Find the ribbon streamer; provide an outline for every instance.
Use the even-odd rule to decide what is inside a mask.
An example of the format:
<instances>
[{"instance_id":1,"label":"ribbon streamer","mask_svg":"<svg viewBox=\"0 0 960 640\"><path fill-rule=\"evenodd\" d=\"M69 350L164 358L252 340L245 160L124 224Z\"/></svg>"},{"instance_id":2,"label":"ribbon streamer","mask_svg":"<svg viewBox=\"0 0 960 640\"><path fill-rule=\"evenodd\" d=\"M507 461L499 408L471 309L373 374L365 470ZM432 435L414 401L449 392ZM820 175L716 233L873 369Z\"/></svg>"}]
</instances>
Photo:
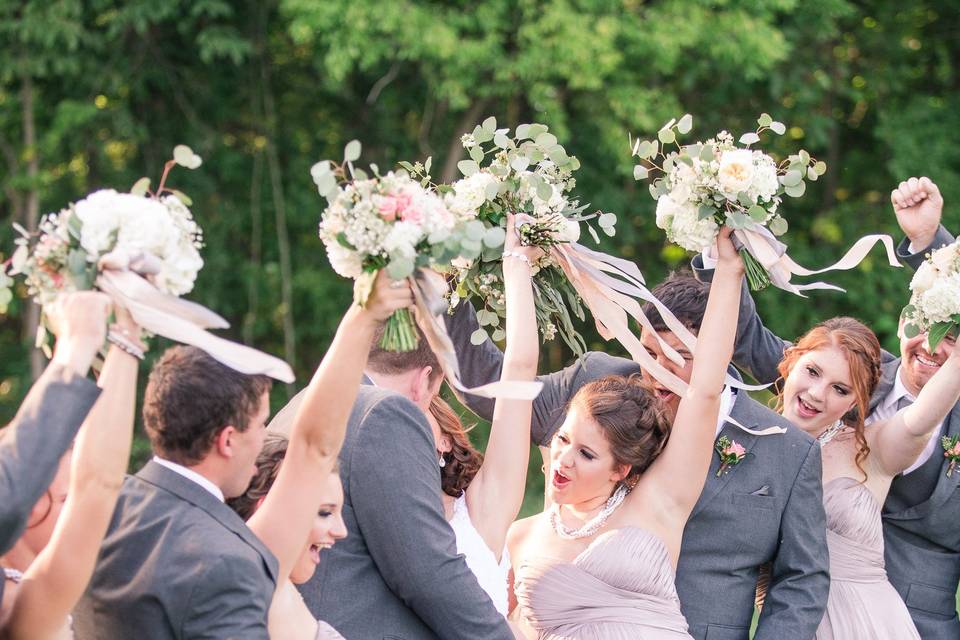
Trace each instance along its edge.
<instances>
[{"instance_id":1,"label":"ribbon streamer","mask_svg":"<svg viewBox=\"0 0 960 640\"><path fill-rule=\"evenodd\" d=\"M142 269L145 274L157 273L159 262L154 256L130 256L113 253L102 257L100 265L102 269L96 280L96 286L111 297L115 303L127 309L140 327L149 332L182 343L198 347L223 364L244 374L263 374L286 383L292 383L295 378L291 367L283 360L254 349L211 334L206 328L226 328L230 325L219 315L200 305L163 293L133 268Z\"/></svg>"},{"instance_id":2,"label":"ribbon streamer","mask_svg":"<svg viewBox=\"0 0 960 640\"><path fill-rule=\"evenodd\" d=\"M440 363L449 384L458 391L486 398L500 398L522 400L533 400L538 396L543 386L541 381L499 381L468 389L462 382L455 349L442 318L447 309L447 304L443 296L446 289L446 282L440 274L430 269L420 268L408 279L415 298L416 321Z\"/></svg>"},{"instance_id":3,"label":"ribbon streamer","mask_svg":"<svg viewBox=\"0 0 960 640\"><path fill-rule=\"evenodd\" d=\"M803 291L814 290L829 290L844 291L844 289L825 282L817 282L805 284L791 284L792 276L810 276L836 270L849 270L860 264L878 242L884 245L889 266L902 267L897 258L893 240L889 235L883 234L868 235L857 240L841 259L831 266L816 270L810 270L796 263L787 253L787 247L775 237L769 229L756 223L752 223L751 227L734 230L734 236L757 260L767 272L773 285L802 297L806 297Z\"/></svg>"}]
</instances>

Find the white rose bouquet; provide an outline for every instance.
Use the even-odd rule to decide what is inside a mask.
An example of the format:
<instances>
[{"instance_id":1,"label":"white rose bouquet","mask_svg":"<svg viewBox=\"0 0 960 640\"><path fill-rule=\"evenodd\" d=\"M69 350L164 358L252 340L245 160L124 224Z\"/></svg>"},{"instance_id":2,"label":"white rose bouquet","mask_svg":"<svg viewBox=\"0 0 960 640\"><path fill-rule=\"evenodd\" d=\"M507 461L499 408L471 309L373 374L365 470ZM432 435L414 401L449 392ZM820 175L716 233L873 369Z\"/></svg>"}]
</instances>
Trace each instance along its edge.
<instances>
[{"instance_id":1,"label":"white rose bouquet","mask_svg":"<svg viewBox=\"0 0 960 640\"><path fill-rule=\"evenodd\" d=\"M929 332L927 340L931 352L935 351L940 342L950 334L956 335L960 324L960 240L933 251L921 265L915 274L910 285L912 293L909 304L903 310L905 335L910 339L925 331Z\"/></svg>"},{"instance_id":2,"label":"white rose bouquet","mask_svg":"<svg viewBox=\"0 0 960 640\"><path fill-rule=\"evenodd\" d=\"M319 235L324 243L332 267L340 276L365 280L369 286L357 287L358 303L363 305L378 271L385 268L393 280L403 280L413 275L415 270L439 262L447 264L459 254L459 243L454 233L460 220L448 210L442 198L423 183L412 178L407 171L401 170L380 175L377 166L371 165L372 177L352 164L360 158L361 144L355 140L345 145L343 162L339 164L324 160L313 166L311 173L320 193L328 202L319 226ZM410 310L404 309L394 313L388 321L380 345L389 351L409 351L416 347L417 335ZM419 170L429 172L430 159Z\"/></svg>"},{"instance_id":3,"label":"white rose bouquet","mask_svg":"<svg viewBox=\"0 0 960 640\"><path fill-rule=\"evenodd\" d=\"M661 175L650 184L650 195L657 201L656 225L667 232L668 239L689 250L700 251L712 245L721 226L725 225L739 231L750 231L766 237L777 256L783 255L786 247L774 239L787 231L787 222L779 213L782 194L798 198L805 193L805 179L814 181L827 170L825 163L817 161L803 150L778 164L772 157L749 146L760 140L760 134L768 129L781 136L786 127L764 113L758 120L758 130L742 135L738 146L726 130L705 141L682 146L676 142L678 134L687 134L692 127L692 117L688 113L678 120L673 119L660 130L656 140L636 140L632 145L632 154L640 159L634 170L635 180L650 178L658 171ZM745 240L744 234L737 233L751 289L759 290L771 283L767 270L753 253L757 246ZM667 152L666 146L675 143L678 149Z\"/></svg>"},{"instance_id":4,"label":"white rose bouquet","mask_svg":"<svg viewBox=\"0 0 960 640\"><path fill-rule=\"evenodd\" d=\"M505 304L502 273L502 259L507 211L518 214L517 230L524 244L544 248L544 254L534 265L533 279L538 327L544 340L551 340L558 334L577 353L583 353L586 345L573 327L570 310L583 321L584 313L579 296L550 253L551 246L576 244L584 221L597 217L599 226L607 235L614 236L616 217L613 213L583 215L585 208L570 193L575 186L573 173L581 166L576 158L569 156L545 124L520 124L512 135L509 128L497 128L496 118L490 117L460 139L470 158L457 163L463 178L450 185L439 186L449 210L464 223L461 237L460 258L452 262L457 287L450 294L450 309L466 299L475 300L481 327L471 338L475 344L481 343L491 330L494 341L502 339ZM596 230L586 225L593 238L599 242Z\"/></svg>"},{"instance_id":5,"label":"white rose bouquet","mask_svg":"<svg viewBox=\"0 0 960 640\"><path fill-rule=\"evenodd\" d=\"M160 185L154 193L149 191L150 179L142 178L129 194L109 189L99 190L61 211L44 216L34 234L15 224L21 237L16 240L18 247L9 261L10 275L23 275L30 295L43 308L54 302L61 293L93 288L105 263L119 260L125 267L135 263L140 266L150 282L163 293L179 297L192 290L197 274L204 264L199 252L202 245L202 232L187 206L192 203L183 193L166 187L166 178L172 166L179 165L192 169L201 165L201 159L186 146L180 145L174 149L174 159L167 162ZM13 285L13 279L4 273L0 287ZM1 295L4 308L12 297L8 289Z\"/></svg>"}]
</instances>

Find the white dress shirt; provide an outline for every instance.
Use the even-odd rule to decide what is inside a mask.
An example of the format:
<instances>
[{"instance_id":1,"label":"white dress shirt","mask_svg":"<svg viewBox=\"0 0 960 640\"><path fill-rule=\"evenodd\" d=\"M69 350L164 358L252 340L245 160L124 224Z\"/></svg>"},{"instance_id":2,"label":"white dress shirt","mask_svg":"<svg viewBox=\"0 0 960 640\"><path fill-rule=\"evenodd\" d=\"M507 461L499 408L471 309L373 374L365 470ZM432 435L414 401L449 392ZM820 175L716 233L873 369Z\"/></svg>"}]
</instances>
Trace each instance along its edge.
<instances>
[{"instance_id":1,"label":"white dress shirt","mask_svg":"<svg viewBox=\"0 0 960 640\"><path fill-rule=\"evenodd\" d=\"M865 419L865 424L869 425L875 422L890 420L897 412L897 404L903 397L909 405L916 401L915 397L908 391L902 382L902 367L898 367L893 388L869 416ZM915 462L902 472L902 476L910 473L918 468L928 461L933 454L939 441L943 423L941 422L940 426L932 432L926 446Z\"/></svg>"},{"instance_id":2,"label":"white dress shirt","mask_svg":"<svg viewBox=\"0 0 960 640\"><path fill-rule=\"evenodd\" d=\"M199 485L219 500L224 503L224 495L219 487L203 476L188 468L176 463L154 456L153 461L171 470L185 478Z\"/></svg>"},{"instance_id":3,"label":"white dress shirt","mask_svg":"<svg viewBox=\"0 0 960 640\"><path fill-rule=\"evenodd\" d=\"M725 386L721 395L720 405L716 430L716 436L718 437L729 415L735 401L736 395L736 391L729 386Z\"/></svg>"}]
</instances>

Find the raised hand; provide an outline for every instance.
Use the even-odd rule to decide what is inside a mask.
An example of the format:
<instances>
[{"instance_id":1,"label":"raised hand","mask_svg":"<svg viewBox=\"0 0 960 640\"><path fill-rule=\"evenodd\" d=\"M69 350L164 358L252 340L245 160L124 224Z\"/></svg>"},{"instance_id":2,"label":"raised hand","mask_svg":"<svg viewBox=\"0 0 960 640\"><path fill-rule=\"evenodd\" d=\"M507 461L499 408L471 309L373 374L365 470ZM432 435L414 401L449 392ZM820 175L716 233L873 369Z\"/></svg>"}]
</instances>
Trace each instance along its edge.
<instances>
[{"instance_id":1,"label":"raised hand","mask_svg":"<svg viewBox=\"0 0 960 640\"><path fill-rule=\"evenodd\" d=\"M926 177L912 177L900 183L897 188L891 192L891 200L900 228L910 241L914 251L921 251L932 243L941 220L943 204L943 199L936 184Z\"/></svg>"},{"instance_id":2,"label":"raised hand","mask_svg":"<svg viewBox=\"0 0 960 640\"><path fill-rule=\"evenodd\" d=\"M71 368L81 375L85 375L97 353L103 345L106 339L107 321L112 306L110 298L103 293L92 291L84 291L62 295L52 307L47 310L48 319L57 339L53 362Z\"/></svg>"},{"instance_id":3,"label":"raised hand","mask_svg":"<svg viewBox=\"0 0 960 640\"><path fill-rule=\"evenodd\" d=\"M532 266L545 252L540 247L522 244L520 237L516 230L516 214L512 213L507 214L506 234L504 244L504 253L510 253L522 255L526 257Z\"/></svg>"},{"instance_id":4,"label":"raised hand","mask_svg":"<svg viewBox=\"0 0 960 640\"><path fill-rule=\"evenodd\" d=\"M745 271L745 267L742 259L735 247L732 238L733 230L728 227L723 227L717 236L715 248L710 248L717 253L718 264L723 264L725 269L729 269L742 275Z\"/></svg>"},{"instance_id":5,"label":"raised hand","mask_svg":"<svg viewBox=\"0 0 960 640\"><path fill-rule=\"evenodd\" d=\"M361 315L372 321L379 323L384 322L397 310L412 306L415 302L408 280L393 281L387 274L385 269L381 269L377 275L372 290L362 311Z\"/></svg>"}]
</instances>

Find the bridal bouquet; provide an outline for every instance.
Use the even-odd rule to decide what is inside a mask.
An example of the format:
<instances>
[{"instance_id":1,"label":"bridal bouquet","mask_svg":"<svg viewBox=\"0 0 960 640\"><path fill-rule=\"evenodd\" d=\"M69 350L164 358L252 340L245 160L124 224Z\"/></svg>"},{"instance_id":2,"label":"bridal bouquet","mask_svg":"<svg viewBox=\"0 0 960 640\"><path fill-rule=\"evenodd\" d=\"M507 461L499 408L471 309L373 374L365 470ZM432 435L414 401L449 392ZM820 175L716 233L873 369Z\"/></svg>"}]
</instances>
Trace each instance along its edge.
<instances>
[{"instance_id":1,"label":"bridal bouquet","mask_svg":"<svg viewBox=\"0 0 960 640\"><path fill-rule=\"evenodd\" d=\"M611 237L615 232L616 216L610 213L583 215L584 208L570 193L576 184L572 174L581 166L576 158L569 156L545 124L520 124L512 134L509 128L497 128L496 118L490 117L460 139L470 158L457 163L464 177L450 185L440 185L448 209L464 223L459 258L452 263L457 287L450 295L450 308L467 299L475 301L481 326L470 339L476 344L482 343L491 330L495 341L504 337L505 300L502 267L502 256L507 212L518 213L517 230L524 244L544 248L544 255L535 263L533 280L538 327L545 341L559 335L578 354L584 352L585 344L573 327L570 310L583 321L584 313L578 294L550 251L551 247L571 245L580 238L581 222L597 216L599 228ZM596 230L585 225L595 240L599 241Z\"/></svg>"},{"instance_id":2,"label":"bridal bouquet","mask_svg":"<svg viewBox=\"0 0 960 640\"><path fill-rule=\"evenodd\" d=\"M950 334L956 335L960 324L960 240L932 252L921 265L913 277L910 286L912 293L910 301L903 311L905 321L904 332L907 337L911 338L925 331L929 332L927 340L930 352L934 352L941 341Z\"/></svg>"},{"instance_id":3,"label":"bridal bouquet","mask_svg":"<svg viewBox=\"0 0 960 640\"><path fill-rule=\"evenodd\" d=\"M361 281L363 285L357 288L358 304L364 305L377 272L384 268L395 281L411 277L417 268L430 265L437 261L449 263L459 252L459 243L454 233L459 221L438 194L403 170L380 175L378 168L372 164L372 177L352 164L360 157L361 144L352 140L345 148L343 162L320 161L310 171L320 193L328 202L319 227L319 235L325 245L331 265L339 275ZM406 308L394 313L388 321L380 345L389 351L408 351L416 348L417 338L414 320ZM425 173L430 171L430 159L418 168Z\"/></svg>"},{"instance_id":4,"label":"bridal bouquet","mask_svg":"<svg viewBox=\"0 0 960 640\"><path fill-rule=\"evenodd\" d=\"M635 140L631 151L640 161L634 168L634 178L640 180L659 174L650 185L651 196L657 201L656 225L665 231L671 241L689 250L700 251L712 245L721 226L726 225L739 232L734 235L743 247L741 251L751 289L759 290L771 283L768 269L755 253L767 247L771 248L777 259L784 254L786 247L774 239L787 231L787 222L778 212L783 196L800 197L805 193L805 179L814 181L827 170L825 163L817 161L803 150L779 163L766 153L750 148L767 129L782 136L786 126L764 113L758 120L758 130L744 134L736 144L732 135L724 130L706 141L683 145L676 142L678 134L686 134L692 129L692 117L688 113L678 120L672 119L659 132L656 140ZM759 242L746 231L761 236L766 242ZM666 150L671 143L676 146L676 150Z\"/></svg>"},{"instance_id":5,"label":"bridal bouquet","mask_svg":"<svg viewBox=\"0 0 960 640\"><path fill-rule=\"evenodd\" d=\"M149 262L149 280L160 291L177 297L192 290L197 275L203 264L199 251L202 246L202 232L188 208L190 201L183 193L165 187L166 176L174 164L192 169L201 165L201 159L186 146L180 144L174 151L174 159L167 163L161 183L156 192L149 193L149 179L139 180L131 193L120 193L111 189L96 191L59 212L45 215L34 234L15 224L21 237L16 240L17 248L10 260L10 275L23 275L30 295L43 308L54 302L61 293L94 288L104 260ZM3 284L12 286L13 280L4 273Z\"/></svg>"}]
</instances>

